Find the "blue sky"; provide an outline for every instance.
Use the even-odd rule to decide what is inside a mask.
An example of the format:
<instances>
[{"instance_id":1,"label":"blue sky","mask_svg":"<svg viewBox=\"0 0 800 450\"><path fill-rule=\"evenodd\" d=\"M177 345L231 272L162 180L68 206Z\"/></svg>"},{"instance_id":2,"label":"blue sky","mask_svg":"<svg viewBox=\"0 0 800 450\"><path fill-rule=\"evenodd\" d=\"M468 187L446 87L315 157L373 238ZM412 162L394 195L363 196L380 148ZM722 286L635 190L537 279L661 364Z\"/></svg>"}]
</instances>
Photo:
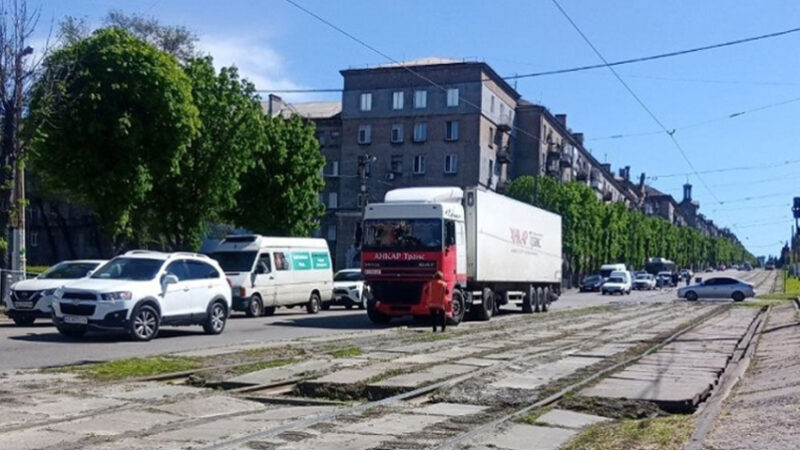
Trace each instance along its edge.
<instances>
[{"instance_id":1,"label":"blue sky","mask_svg":"<svg viewBox=\"0 0 800 450\"><path fill-rule=\"evenodd\" d=\"M668 128L677 129L675 136L698 171L746 167L750 169L701 174L710 191L690 172L690 168L664 133L613 139L597 139L609 136L650 132L659 128L606 69L519 80L516 88L526 99L546 105L554 113L568 113L568 124L575 132L583 132L594 155L618 168L630 164L633 176L646 172L651 185L680 199L681 185L689 179L702 212L722 226L731 227L754 254L777 254L791 233L791 197L800 195L800 151L798 147L800 100L728 118L732 114L800 98L800 33L763 41L667 59L619 67L618 72ZM598 63L597 57L548 0L483 1L389 0L296 1L398 60L430 56L440 56L487 61L501 76ZM340 69L385 63L385 59L334 31L281 0L256 1L164 0L48 0L41 2L44 23L71 14L97 24L110 8L155 16L164 23L184 25L199 34L201 47L222 64L236 64L260 89L341 88ZM800 23L800 2L788 0L732 1L715 0L625 1L560 0L562 5L606 58L611 61L712 44L797 27ZM294 100L337 99L337 94L303 94ZM682 127L708 121L705 125Z\"/></svg>"}]
</instances>

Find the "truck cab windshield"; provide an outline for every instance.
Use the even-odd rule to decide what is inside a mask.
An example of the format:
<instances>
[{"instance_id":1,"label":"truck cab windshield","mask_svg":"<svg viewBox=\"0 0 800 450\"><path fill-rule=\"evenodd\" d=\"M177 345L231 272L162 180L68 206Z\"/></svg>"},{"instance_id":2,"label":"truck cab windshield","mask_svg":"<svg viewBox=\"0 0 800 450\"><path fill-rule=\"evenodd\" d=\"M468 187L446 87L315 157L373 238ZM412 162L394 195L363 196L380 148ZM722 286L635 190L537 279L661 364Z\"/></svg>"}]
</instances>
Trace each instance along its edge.
<instances>
[{"instance_id":1,"label":"truck cab windshield","mask_svg":"<svg viewBox=\"0 0 800 450\"><path fill-rule=\"evenodd\" d=\"M363 245L365 249L390 249L441 250L443 240L442 219L375 219L364 221L364 241Z\"/></svg>"}]
</instances>

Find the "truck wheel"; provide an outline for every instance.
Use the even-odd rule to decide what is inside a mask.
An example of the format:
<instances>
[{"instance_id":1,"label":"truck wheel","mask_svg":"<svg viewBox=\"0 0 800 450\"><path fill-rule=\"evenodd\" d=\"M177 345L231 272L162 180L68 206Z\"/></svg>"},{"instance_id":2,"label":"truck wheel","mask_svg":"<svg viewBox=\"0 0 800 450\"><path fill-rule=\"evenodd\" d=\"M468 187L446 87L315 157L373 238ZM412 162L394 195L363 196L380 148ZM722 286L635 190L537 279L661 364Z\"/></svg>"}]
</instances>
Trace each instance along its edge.
<instances>
[{"instance_id":1,"label":"truck wheel","mask_svg":"<svg viewBox=\"0 0 800 450\"><path fill-rule=\"evenodd\" d=\"M537 313L541 312L542 297L541 290L540 288L533 287L533 304L534 312Z\"/></svg>"},{"instance_id":2,"label":"truck wheel","mask_svg":"<svg viewBox=\"0 0 800 450\"><path fill-rule=\"evenodd\" d=\"M541 312L548 312L550 303L550 289L549 287L545 287L542 291L541 304Z\"/></svg>"},{"instance_id":3,"label":"truck wheel","mask_svg":"<svg viewBox=\"0 0 800 450\"><path fill-rule=\"evenodd\" d=\"M523 298L522 307L522 311L527 314L534 313L534 307L535 287L529 286L527 294Z\"/></svg>"},{"instance_id":4,"label":"truck wheel","mask_svg":"<svg viewBox=\"0 0 800 450\"><path fill-rule=\"evenodd\" d=\"M367 315L370 320L374 323L380 325L386 325L391 321L391 317L377 310L373 301L369 301L367 308Z\"/></svg>"},{"instance_id":5,"label":"truck wheel","mask_svg":"<svg viewBox=\"0 0 800 450\"><path fill-rule=\"evenodd\" d=\"M482 294L482 303L476 306L472 305L475 309L475 319L481 321L488 321L492 317L494 310L494 295L490 288L484 288Z\"/></svg>"},{"instance_id":6,"label":"truck wheel","mask_svg":"<svg viewBox=\"0 0 800 450\"><path fill-rule=\"evenodd\" d=\"M452 317L448 318L448 325L457 325L461 323L464 317L465 311L465 303L463 293L458 290L453 292L451 303L452 313Z\"/></svg>"},{"instance_id":7,"label":"truck wheel","mask_svg":"<svg viewBox=\"0 0 800 450\"><path fill-rule=\"evenodd\" d=\"M259 296L253 295L250 300L249 305L246 311L246 317L258 317L262 315L263 311L263 304Z\"/></svg>"},{"instance_id":8,"label":"truck wheel","mask_svg":"<svg viewBox=\"0 0 800 450\"><path fill-rule=\"evenodd\" d=\"M321 308L321 299L317 293L312 293L306 306L307 312L310 314L315 314L319 312Z\"/></svg>"}]
</instances>

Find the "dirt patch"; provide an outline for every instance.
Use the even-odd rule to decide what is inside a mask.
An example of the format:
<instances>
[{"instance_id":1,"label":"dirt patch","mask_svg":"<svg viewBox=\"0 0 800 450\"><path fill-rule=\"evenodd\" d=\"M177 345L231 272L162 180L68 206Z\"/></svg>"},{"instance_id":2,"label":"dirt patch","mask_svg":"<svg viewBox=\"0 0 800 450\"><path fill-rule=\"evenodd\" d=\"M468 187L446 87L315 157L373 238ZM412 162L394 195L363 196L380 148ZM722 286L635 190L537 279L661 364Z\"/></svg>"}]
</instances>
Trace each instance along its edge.
<instances>
[{"instance_id":1,"label":"dirt patch","mask_svg":"<svg viewBox=\"0 0 800 450\"><path fill-rule=\"evenodd\" d=\"M563 450L615 450L619 449L632 450L677 450L682 448L689 439L694 428L694 417L689 415L679 416L681 415L637 420L624 420L593 425L589 427L561 448Z\"/></svg>"},{"instance_id":2,"label":"dirt patch","mask_svg":"<svg viewBox=\"0 0 800 450\"><path fill-rule=\"evenodd\" d=\"M595 397L572 396L563 398L558 404L558 408L616 419L638 419L651 418L667 414L654 403L646 401L625 399L618 399Z\"/></svg>"}]
</instances>

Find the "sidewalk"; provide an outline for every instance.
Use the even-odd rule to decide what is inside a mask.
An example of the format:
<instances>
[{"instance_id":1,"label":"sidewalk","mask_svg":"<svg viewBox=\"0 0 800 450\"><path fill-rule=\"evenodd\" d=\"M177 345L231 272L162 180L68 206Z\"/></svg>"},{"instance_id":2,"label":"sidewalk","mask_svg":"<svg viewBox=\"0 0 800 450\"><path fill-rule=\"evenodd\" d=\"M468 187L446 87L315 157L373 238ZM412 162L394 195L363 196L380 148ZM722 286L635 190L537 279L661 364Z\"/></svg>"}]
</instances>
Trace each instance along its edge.
<instances>
[{"instance_id":1,"label":"sidewalk","mask_svg":"<svg viewBox=\"0 0 800 450\"><path fill-rule=\"evenodd\" d=\"M800 441L800 428L797 424L800 400L800 316L792 303L788 302L774 308L762 333L751 367L724 406L703 448L710 450L751 449L797 449Z\"/></svg>"}]
</instances>

